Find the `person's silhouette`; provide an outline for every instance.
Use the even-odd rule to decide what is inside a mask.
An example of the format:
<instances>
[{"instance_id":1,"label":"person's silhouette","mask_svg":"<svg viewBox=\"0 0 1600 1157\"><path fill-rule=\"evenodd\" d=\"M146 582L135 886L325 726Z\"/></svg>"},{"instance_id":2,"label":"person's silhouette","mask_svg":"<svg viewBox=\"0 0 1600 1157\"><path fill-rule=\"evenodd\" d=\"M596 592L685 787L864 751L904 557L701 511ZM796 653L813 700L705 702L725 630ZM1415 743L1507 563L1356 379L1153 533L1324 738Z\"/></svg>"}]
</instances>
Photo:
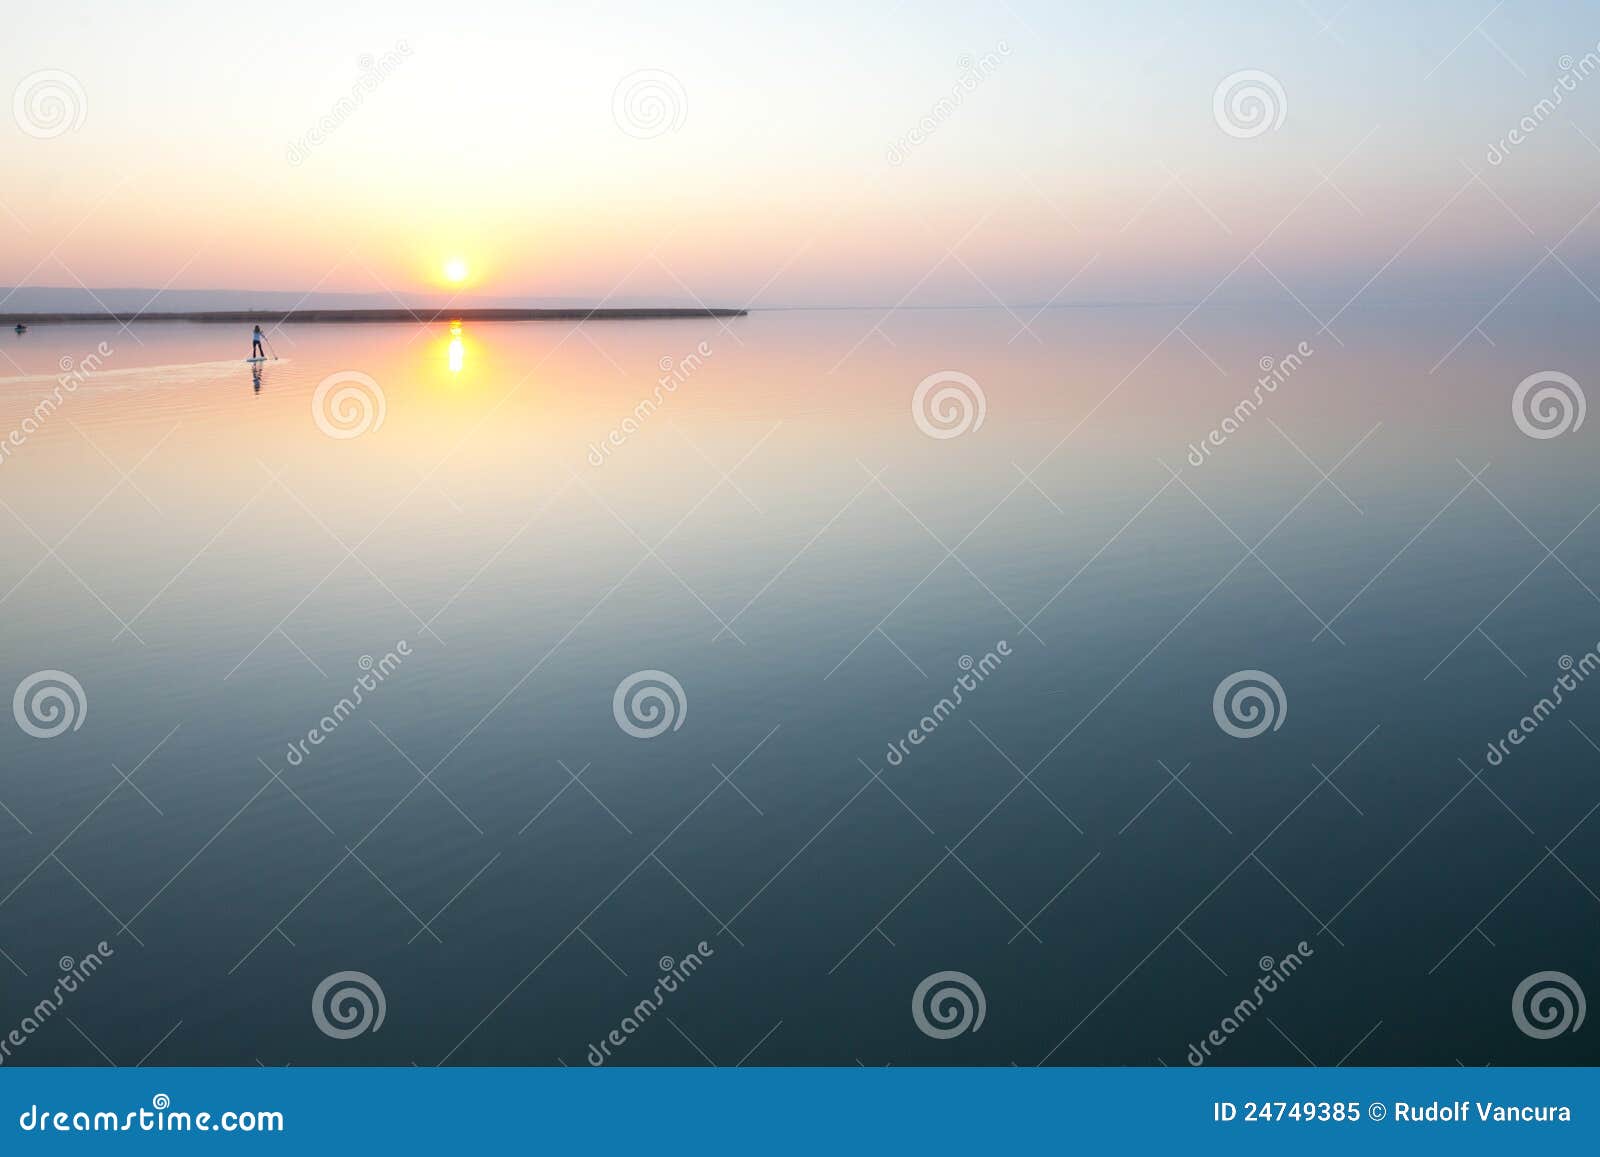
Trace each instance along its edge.
<instances>
[{"instance_id":1,"label":"person's silhouette","mask_svg":"<svg viewBox=\"0 0 1600 1157\"><path fill-rule=\"evenodd\" d=\"M260 357L264 356L263 342L264 334L258 323L254 328L252 338L252 346L251 357Z\"/></svg>"}]
</instances>

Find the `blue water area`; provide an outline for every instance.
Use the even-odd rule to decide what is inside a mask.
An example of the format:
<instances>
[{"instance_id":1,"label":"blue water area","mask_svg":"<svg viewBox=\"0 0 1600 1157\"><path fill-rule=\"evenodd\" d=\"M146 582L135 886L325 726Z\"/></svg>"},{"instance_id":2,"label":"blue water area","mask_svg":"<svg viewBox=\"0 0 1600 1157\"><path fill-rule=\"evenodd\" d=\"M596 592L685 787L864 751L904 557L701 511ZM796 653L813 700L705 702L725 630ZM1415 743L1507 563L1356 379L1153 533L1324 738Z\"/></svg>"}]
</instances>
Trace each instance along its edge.
<instances>
[{"instance_id":1,"label":"blue water area","mask_svg":"<svg viewBox=\"0 0 1600 1157\"><path fill-rule=\"evenodd\" d=\"M1596 350L1585 314L1511 304L1477 329L1482 307L1352 308L1327 325L1298 308L763 312L731 320L442 326L294 326L272 334L281 360L241 365L238 335L205 325L39 326L7 349L17 364L0 385L0 689L15 696L0 742L0 1026L7 1065L700 1065L1569 1065L1600 1060L1583 993L1600 993L1600 483L1596 418L1580 421Z\"/></svg>"}]
</instances>

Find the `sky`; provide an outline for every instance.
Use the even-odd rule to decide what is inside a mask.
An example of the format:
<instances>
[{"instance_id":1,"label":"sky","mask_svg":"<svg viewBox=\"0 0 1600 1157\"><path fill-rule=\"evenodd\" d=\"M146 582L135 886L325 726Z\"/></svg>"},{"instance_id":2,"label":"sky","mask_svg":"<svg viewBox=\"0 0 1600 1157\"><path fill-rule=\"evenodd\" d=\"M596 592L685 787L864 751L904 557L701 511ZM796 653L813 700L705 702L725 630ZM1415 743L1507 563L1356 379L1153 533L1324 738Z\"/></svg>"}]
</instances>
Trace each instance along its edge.
<instances>
[{"instance_id":1,"label":"sky","mask_svg":"<svg viewBox=\"0 0 1600 1157\"><path fill-rule=\"evenodd\" d=\"M1600 74L1578 75L1585 54L1600 63L1600 7L1566 2L1316 0L1213 3L914 2L720 3L284 3L241 10L212 4L64 0L12 18L0 48L0 90L12 94L12 116L0 121L0 286L130 286L621 301L656 300L743 306L1169 301L1294 296L1317 301L1498 297L1510 290L1584 296L1600 275ZM1269 125L1226 128L1214 98L1225 79L1245 71L1268 75ZM1566 72L1572 82L1553 111L1536 112ZM42 113L26 98L55 92L66 102ZM1535 126L1509 147L1506 135L1528 116Z\"/></svg>"}]
</instances>

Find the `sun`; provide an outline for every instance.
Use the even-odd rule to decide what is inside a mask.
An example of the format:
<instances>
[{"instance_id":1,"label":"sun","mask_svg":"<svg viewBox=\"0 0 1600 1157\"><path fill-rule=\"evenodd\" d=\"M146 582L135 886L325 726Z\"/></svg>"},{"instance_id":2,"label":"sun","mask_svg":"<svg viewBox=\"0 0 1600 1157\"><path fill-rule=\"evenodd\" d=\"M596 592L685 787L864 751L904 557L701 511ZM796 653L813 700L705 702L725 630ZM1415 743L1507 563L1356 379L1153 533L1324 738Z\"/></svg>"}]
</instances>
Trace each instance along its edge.
<instances>
[{"instance_id":1,"label":"sun","mask_svg":"<svg viewBox=\"0 0 1600 1157\"><path fill-rule=\"evenodd\" d=\"M465 281L469 274L469 268L465 260L459 257L449 259L445 262L443 271L446 279L453 284L459 284Z\"/></svg>"}]
</instances>

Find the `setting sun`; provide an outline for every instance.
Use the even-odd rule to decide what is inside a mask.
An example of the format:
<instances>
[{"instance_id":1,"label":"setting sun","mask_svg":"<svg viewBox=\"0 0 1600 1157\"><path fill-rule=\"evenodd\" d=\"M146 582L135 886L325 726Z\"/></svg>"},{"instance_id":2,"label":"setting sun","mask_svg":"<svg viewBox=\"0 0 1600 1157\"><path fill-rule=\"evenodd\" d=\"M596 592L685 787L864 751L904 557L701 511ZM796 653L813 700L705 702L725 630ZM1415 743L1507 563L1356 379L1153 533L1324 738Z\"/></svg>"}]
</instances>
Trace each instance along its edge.
<instances>
[{"instance_id":1,"label":"setting sun","mask_svg":"<svg viewBox=\"0 0 1600 1157\"><path fill-rule=\"evenodd\" d=\"M975 1157L975 1144L1191 1157L1413 1156L1600 1152L1600 968L1600 605L1600 377L1600 0L1122 0L1097 19L1060 0L587 0L286 0L243 22L213 0L23 2L0 26L0 1053L0 1135L271 1135L327 1157L449 1157L444 1138L535 1138L548 1157L752 1156L750 1151L877 1157L888 1131L923 1157ZM112 1086L96 1066L160 1067L162 1083ZM757 1069L719 1101L719 1069Z\"/></svg>"}]
</instances>

